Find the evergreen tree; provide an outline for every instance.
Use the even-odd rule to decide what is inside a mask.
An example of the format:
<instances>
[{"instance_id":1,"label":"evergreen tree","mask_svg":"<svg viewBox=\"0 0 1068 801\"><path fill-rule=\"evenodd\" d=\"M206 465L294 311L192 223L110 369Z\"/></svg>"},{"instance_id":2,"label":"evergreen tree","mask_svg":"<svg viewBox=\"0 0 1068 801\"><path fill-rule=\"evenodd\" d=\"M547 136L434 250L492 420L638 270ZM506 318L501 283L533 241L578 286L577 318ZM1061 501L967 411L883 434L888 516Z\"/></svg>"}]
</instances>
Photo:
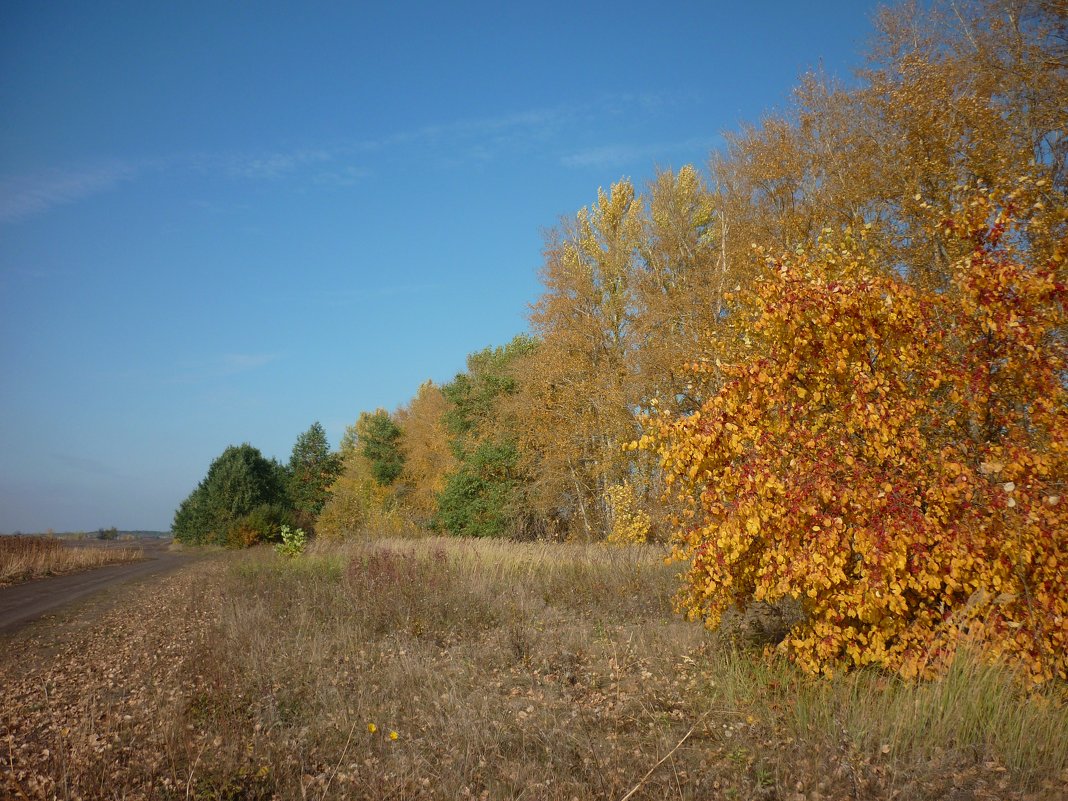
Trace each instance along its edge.
<instances>
[{"instance_id":1,"label":"evergreen tree","mask_svg":"<svg viewBox=\"0 0 1068 801\"><path fill-rule=\"evenodd\" d=\"M370 464L373 477L381 486L388 486L394 483L401 474L404 464L404 455L400 447L401 429L385 409L379 409L372 413L362 412L356 424L357 437L361 453Z\"/></svg>"},{"instance_id":2,"label":"evergreen tree","mask_svg":"<svg viewBox=\"0 0 1068 801\"><path fill-rule=\"evenodd\" d=\"M299 435L293 448L288 467L288 483L290 500L294 508L300 513L311 516L318 516L329 494L329 488L341 471L341 461L338 455L330 452L325 430L316 420L307 431Z\"/></svg>"}]
</instances>

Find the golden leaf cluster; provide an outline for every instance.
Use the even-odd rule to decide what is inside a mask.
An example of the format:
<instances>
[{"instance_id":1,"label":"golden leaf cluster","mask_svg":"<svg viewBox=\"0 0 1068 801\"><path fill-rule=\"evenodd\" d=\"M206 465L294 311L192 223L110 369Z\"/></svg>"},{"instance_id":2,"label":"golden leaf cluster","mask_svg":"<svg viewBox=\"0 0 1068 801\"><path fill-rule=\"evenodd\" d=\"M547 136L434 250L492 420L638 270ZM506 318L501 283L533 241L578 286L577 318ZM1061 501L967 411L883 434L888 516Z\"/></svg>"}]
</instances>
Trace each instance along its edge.
<instances>
[{"instance_id":1,"label":"golden leaf cluster","mask_svg":"<svg viewBox=\"0 0 1068 801\"><path fill-rule=\"evenodd\" d=\"M1068 471L1068 350L1063 336L1068 310L1062 253L1036 265L1012 246L1027 234L1012 218L1012 205L978 191L945 226L946 235L968 244L969 252L954 264L953 293L920 290L874 262L858 237L823 238L813 252L778 259L741 303L754 316L755 356L725 367L726 384L694 414L650 416L644 447L657 449L671 494L688 509L674 542L674 556L691 564L678 606L714 627L731 605L790 598L801 603L806 617L779 646L809 671L829 673L844 667L878 664L910 676L938 671L966 633L1027 668L1034 679L1068 678L1068 513L1061 500Z\"/></svg>"},{"instance_id":2,"label":"golden leaf cluster","mask_svg":"<svg viewBox=\"0 0 1068 801\"><path fill-rule=\"evenodd\" d=\"M605 492L610 518L610 527L606 541L615 544L644 544L647 540L651 526L651 520L649 514L639 507L632 485L627 481L607 487Z\"/></svg>"}]
</instances>

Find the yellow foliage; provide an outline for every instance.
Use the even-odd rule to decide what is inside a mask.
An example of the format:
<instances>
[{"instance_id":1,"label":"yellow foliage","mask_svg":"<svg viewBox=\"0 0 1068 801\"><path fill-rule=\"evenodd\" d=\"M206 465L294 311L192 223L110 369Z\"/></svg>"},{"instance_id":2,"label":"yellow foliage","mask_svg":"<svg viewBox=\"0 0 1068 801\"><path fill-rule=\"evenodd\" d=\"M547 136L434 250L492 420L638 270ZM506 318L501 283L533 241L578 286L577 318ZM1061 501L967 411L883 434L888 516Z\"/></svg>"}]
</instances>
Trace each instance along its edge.
<instances>
[{"instance_id":1,"label":"yellow foliage","mask_svg":"<svg viewBox=\"0 0 1068 801\"><path fill-rule=\"evenodd\" d=\"M633 489L629 481L609 486L605 491L605 499L609 512L610 530L606 541L614 544L644 544L647 540L651 525L650 515L639 507Z\"/></svg>"},{"instance_id":2,"label":"yellow foliage","mask_svg":"<svg viewBox=\"0 0 1068 801\"><path fill-rule=\"evenodd\" d=\"M344 469L330 489L330 495L316 522L316 534L327 540L342 540L371 533L375 534L396 535L404 533L408 524L396 503L392 489L377 482L372 475L370 466L358 449L350 448L344 452Z\"/></svg>"},{"instance_id":3,"label":"yellow foliage","mask_svg":"<svg viewBox=\"0 0 1068 801\"><path fill-rule=\"evenodd\" d=\"M1037 680L1068 677L1067 513L1060 500L1068 473L1068 353L1063 336L1068 314L1062 259L1034 265L1011 245L1025 240L1007 212L1009 206L977 191L945 227L945 234L971 250L953 265L954 293L936 293L909 286L895 272L879 268L860 237L823 238L811 257L803 253L778 260L733 313L752 316L754 355L725 369L726 383L692 416L660 412L648 418L643 447L656 447L673 498L689 505L694 514L675 534L674 558L690 562L688 578L678 598L680 609L714 627L730 605L791 597L801 603L806 616L780 646L808 671L829 673L844 667L879 664L910 676L931 674L947 663L963 634L985 642L988 654L1016 660Z\"/></svg>"},{"instance_id":4,"label":"yellow foliage","mask_svg":"<svg viewBox=\"0 0 1068 801\"><path fill-rule=\"evenodd\" d=\"M432 519L437 507L437 496L445 489L446 476L456 467L456 459L449 445L449 437L442 419L447 403L440 388L428 381L421 385L414 399L405 407L398 410L396 420L402 432L402 440L405 457L404 466L398 482L403 493L403 503L412 516L424 525Z\"/></svg>"},{"instance_id":5,"label":"yellow foliage","mask_svg":"<svg viewBox=\"0 0 1068 801\"><path fill-rule=\"evenodd\" d=\"M574 534L593 539L605 528L604 488L623 479L631 461L621 446L635 435L633 409L641 399L633 380L632 356L636 343L632 334L637 255L643 238L644 205L630 181L624 180L598 192L597 202L553 232L545 250L546 261L542 276L547 291L532 310L531 324L540 341L537 350L524 360L518 392L507 402L517 422L518 443L525 469L535 478L529 489L529 501L544 516L563 516Z\"/></svg>"}]
</instances>

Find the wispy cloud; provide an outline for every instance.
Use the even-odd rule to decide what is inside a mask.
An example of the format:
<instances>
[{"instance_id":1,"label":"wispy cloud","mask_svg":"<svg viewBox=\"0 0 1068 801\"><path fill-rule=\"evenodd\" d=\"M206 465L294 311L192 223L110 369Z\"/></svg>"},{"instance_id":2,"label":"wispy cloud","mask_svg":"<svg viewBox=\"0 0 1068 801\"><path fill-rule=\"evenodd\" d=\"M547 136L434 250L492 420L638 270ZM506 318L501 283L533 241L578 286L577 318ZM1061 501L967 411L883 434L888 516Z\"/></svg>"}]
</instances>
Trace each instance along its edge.
<instances>
[{"instance_id":1,"label":"wispy cloud","mask_svg":"<svg viewBox=\"0 0 1068 801\"><path fill-rule=\"evenodd\" d=\"M472 161L484 161L503 148L524 140L543 138L560 128L570 118L577 117L586 107L562 107L535 109L502 115L469 118L411 128L376 137L349 140L327 147L298 149L264 153L202 154L188 157L189 164L202 172L224 171L229 176L256 179L275 179L299 174L318 185L354 186L372 172L359 159L393 150L402 150L415 146L432 150L436 148L447 149L454 157L459 152Z\"/></svg>"},{"instance_id":2,"label":"wispy cloud","mask_svg":"<svg viewBox=\"0 0 1068 801\"><path fill-rule=\"evenodd\" d=\"M33 174L0 178L0 224L18 223L61 206L78 202L114 189L122 184L132 182L151 172L199 172L209 174L223 173L230 176L254 179L270 179L296 173L307 166L330 161L334 156L329 150L301 149L290 152L231 154L194 153L139 160L112 159L68 169L56 168Z\"/></svg>"},{"instance_id":3,"label":"wispy cloud","mask_svg":"<svg viewBox=\"0 0 1068 801\"><path fill-rule=\"evenodd\" d=\"M622 167L639 162L646 162L675 154L690 153L696 150L706 154L715 144L715 140L707 138L695 138L676 142L645 144L617 144L600 146L581 150L564 156L559 160L563 166L571 168L599 168Z\"/></svg>"},{"instance_id":4,"label":"wispy cloud","mask_svg":"<svg viewBox=\"0 0 1068 801\"><path fill-rule=\"evenodd\" d=\"M114 160L90 167L67 171L55 169L35 175L10 178L0 180L0 222L17 222L60 206L75 202L111 189L119 184L137 178L145 168L146 164Z\"/></svg>"},{"instance_id":5,"label":"wispy cloud","mask_svg":"<svg viewBox=\"0 0 1068 801\"><path fill-rule=\"evenodd\" d=\"M190 205L202 211L212 215L223 216L230 215L247 211L252 207L247 203L231 203L219 202L200 198L190 201Z\"/></svg>"},{"instance_id":6,"label":"wispy cloud","mask_svg":"<svg viewBox=\"0 0 1068 801\"><path fill-rule=\"evenodd\" d=\"M624 165L636 161L648 152L647 148L639 146L617 144L590 148L562 157L560 162L567 167L595 167L599 168Z\"/></svg>"},{"instance_id":7,"label":"wispy cloud","mask_svg":"<svg viewBox=\"0 0 1068 801\"><path fill-rule=\"evenodd\" d=\"M283 356L279 353L246 353L232 352L218 355L181 366L166 379L165 383L174 384L191 384L220 379L257 370L274 362Z\"/></svg>"},{"instance_id":8,"label":"wispy cloud","mask_svg":"<svg viewBox=\"0 0 1068 801\"><path fill-rule=\"evenodd\" d=\"M289 152L276 152L263 155L239 155L230 158L228 167L232 175L249 178L277 178L294 173L304 167L332 161L336 154L326 149L300 149Z\"/></svg>"},{"instance_id":9,"label":"wispy cloud","mask_svg":"<svg viewBox=\"0 0 1068 801\"><path fill-rule=\"evenodd\" d=\"M315 174L312 180L315 184L323 186L350 187L358 184L372 173L368 168L354 165L347 165L335 169L322 171Z\"/></svg>"},{"instance_id":10,"label":"wispy cloud","mask_svg":"<svg viewBox=\"0 0 1068 801\"><path fill-rule=\"evenodd\" d=\"M526 110L502 115L475 117L427 125L392 133L381 137L356 140L346 147L355 152L373 152L410 144L430 145L439 144L452 144L459 140L472 140L490 136L498 137L497 141L513 141L517 138L538 137L557 128L580 111L580 107L570 106L561 106Z\"/></svg>"},{"instance_id":11,"label":"wispy cloud","mask_svg":"<svg viewBox=\"0 0 1068 801\"><path fill-rule=\"evenodd\" d=\"M531 150L562 139L562 133L590 127L608 118L626 114L647 115L674 101L671 95L610 95L587 102L529 109L498 115L474 117L415 127L376 137L354 139L325 146L262 151L171 154L141 161L114 159L71 169L55 169L31 175L0 178L0 224L17 223L63 205L75 203L140 178L150 172L198 173L250 180L299 180L308 185L346 187L357 186L370 172L365 162L395 150L396 157L411 161L413 152L429 163L451 168L463 163L484 164L505 154ZM697 140L681 143L653 145L606 145L565 155L560 163L572 168L620 166L696 145Z\"/></svg>"}]
</instances>

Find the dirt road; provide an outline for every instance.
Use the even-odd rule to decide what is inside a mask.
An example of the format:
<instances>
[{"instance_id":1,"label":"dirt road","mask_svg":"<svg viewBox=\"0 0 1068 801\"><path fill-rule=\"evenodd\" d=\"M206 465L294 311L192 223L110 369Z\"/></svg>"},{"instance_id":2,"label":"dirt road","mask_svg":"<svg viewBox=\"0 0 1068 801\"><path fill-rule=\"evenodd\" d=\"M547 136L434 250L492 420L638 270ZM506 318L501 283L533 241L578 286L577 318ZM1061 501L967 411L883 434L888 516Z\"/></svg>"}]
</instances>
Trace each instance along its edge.
<instances>
[{"instance_id":1,"label":"dirt road","mask_svg":"<svg viewBox=\"0 0 1068 801\"><path fill-rule=\"evenodd\" d=\"M169 541L146 540L142 541L146 559L139 562L106 566L71 574L34 580L0 589L0 632L9 632L26 624L55 609L119 583L162 574L190 561L192 557L168 550Z\"/></svg>"}]
</instances>

